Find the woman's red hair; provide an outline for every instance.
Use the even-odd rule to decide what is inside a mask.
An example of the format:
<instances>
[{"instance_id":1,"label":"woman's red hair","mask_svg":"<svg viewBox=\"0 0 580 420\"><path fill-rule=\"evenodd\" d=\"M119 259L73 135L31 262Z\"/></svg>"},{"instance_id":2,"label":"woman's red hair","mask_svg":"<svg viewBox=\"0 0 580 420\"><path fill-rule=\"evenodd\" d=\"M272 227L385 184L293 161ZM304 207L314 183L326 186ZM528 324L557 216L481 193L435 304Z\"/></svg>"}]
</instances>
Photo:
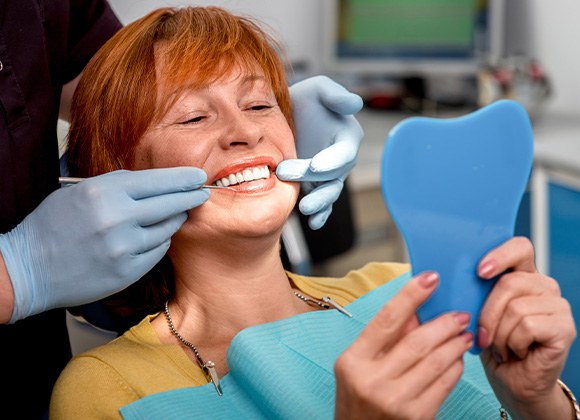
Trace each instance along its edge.
<instances>
[{"instance_id":1,"label":"woman's red hair","mask_svg":"<svg viewBox=\"0 0 580 420\"><path fill-rule=\"evenodd\" d=\"M71 176L89 177L120 169L132 169L136 146L149 127L161 118L186 89L200 87L217 80L237 68L250 74L260 71L269 82L282 112L293 128L291 102L283 63L280 57L282 50L272 37L248 18L237 16L217 7L188 7L184 8L165 8L154 11L122 29L104 45L87 65L73 97L71 125L68 136L68 160ZM174 291L172 266L166 257L142 279L125 290L107 299L104 303L112 312L119 333L139 321L145 315L159 310ZM156 74L163 74L163 78L158 78ZM158 92L165 92L160 98Z\"/></svg>"},{"instance_id":2,"label":"woman's red hair","mask_svg":"<svg viewBox=\"0 0 580 420\"><path fill-rule=\"evenodd\" d=\"M151 124L159 120L184 90L201 86L216 80L237 66L252 74L259 68L269 81L281 110L293 128L291 102L285 75L285 68L280 56L282 49L272 37L250 19L234 15L219 7L160 8L123 28L102 47L85 68L73 99L71 124L68 136L68 156L71 175L88 177L120 169L132 169L135 146ZM156 63L156 49L162 46L162 58ZM161 65L162 81L156 77L156 66ZM158 91L172 93L158 99Z\"/></svg>"}]
</instances>

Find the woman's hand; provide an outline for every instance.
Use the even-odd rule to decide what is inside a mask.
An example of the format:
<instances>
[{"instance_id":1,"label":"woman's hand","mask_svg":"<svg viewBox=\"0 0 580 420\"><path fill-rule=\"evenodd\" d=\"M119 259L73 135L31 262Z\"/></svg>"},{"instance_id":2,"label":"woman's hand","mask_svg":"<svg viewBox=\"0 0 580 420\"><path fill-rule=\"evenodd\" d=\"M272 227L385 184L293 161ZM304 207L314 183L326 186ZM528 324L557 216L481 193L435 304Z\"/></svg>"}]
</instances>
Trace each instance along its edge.
<instances>
[{"instance_id":1,"label":"woman's hand","mask_svg":"<svg viewBox=\"0 0 580 420\"><path fill-rule=\"evenodd\" d=\"M478 272L481 277L490 279L503 273L492 290L482 309L479 320L478 343L484 350L481 355L489 380L498 397L511 414L538 419L543 418L544 412L548 418L570 418L570 405L556 381L560 376L570 347L576 335L576 331L569 304L561 295L559 286L555 280L537 272L534 262L534 252L531 242L522 236L510 240L487 254L480 262ZM559 417L557 409L565 410Z\"/></svg>"},{"instance_id":2,"label":"woman's hand","mask_svg":"<svg viewBox=\"0 0 580 420\"><path fill-rule=\"evenodd\" d=\"M459 380L463 370L462 355L472 346L473 338L471 333L465 331L471 318L465 313L448 313L420 326L415 311L433 292L438 282L438 276L434 273L423 273L412 280L387 304L380 311L351 346L338 358L335 367L337 385L336 406L336 419L408 418L419 419L434 418L439 408Z\"/></svg>"}]
</instances>

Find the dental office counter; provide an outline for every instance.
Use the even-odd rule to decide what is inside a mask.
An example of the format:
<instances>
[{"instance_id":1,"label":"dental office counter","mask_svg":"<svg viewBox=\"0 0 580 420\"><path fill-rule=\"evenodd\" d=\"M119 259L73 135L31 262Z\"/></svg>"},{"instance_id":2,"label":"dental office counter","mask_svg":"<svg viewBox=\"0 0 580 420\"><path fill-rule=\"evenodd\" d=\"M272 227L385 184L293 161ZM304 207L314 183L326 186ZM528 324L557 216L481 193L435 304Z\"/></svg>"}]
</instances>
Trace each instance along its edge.
<instances>
[{"instance_id":1,"label":"dental office counter","mask_svg":"<svg viewBox=\"0 0 580 420\"><path fill-rule=\"evenodd\" d=\"M580 331L580 118L567 117L546 114L535 120L533 125L534 135L534 167L529 188L523 199L516 227L516 234L531 237L536 251L536 262L539 270L557 279L561 287L563 295L569 300L573 309L577 327ZM390 130L402 119L414 115L397 112L365 110L356 115L366 134L360 149L358 163L349 177L349 184L354 191L380 188L380 164L385 140ZM580 338L572 347L562 378L576 395L580 394ZM465 115L468 111L442 117Z\"/></svg>"}]
</instances>

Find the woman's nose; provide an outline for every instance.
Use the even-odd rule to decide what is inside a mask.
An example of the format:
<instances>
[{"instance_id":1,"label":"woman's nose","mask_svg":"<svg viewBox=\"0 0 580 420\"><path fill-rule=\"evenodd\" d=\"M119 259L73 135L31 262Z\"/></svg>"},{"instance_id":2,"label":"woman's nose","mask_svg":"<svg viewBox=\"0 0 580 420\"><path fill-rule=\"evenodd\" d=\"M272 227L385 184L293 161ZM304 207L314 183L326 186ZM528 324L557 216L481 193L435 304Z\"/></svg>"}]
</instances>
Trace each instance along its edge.
<instances>
[{"instance_id":1,"label":"woman's nose","mask_svg":"<svg viewBox=\"0 0 580 420\"><path fill-rule=\"evenodd\" d=\"M221 139L221 143L223 148L242 147L254 147L261 142L263 134L261 126L250 118L245 115L243 110L239 110L238 112L231 112L226 116L223 117L228 121L224 126L224 130Z\"/></svg>"}]
</instances>

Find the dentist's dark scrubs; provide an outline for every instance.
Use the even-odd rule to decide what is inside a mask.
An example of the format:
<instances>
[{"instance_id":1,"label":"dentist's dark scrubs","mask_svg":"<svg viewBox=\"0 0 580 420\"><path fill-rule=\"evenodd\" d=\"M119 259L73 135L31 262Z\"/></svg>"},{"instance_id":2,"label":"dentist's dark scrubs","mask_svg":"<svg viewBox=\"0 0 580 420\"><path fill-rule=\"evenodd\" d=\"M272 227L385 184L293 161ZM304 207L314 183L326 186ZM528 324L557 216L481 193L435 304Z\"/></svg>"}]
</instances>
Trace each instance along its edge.
<instances>
[{"instance_id":1,"label":"dentist's dark scrubs","mask_svg":"<svg viewBox=\"0 0 580 420\"><path fill-rule=\"evenodd\" d=\"M0 0L0 232L10 231L49 194L58 187L59 166L56 128L62 86L76 77L97 49L122 26L105 0ZM9 325L0 325L0 354L3 389L1 395L3 418L38 419L46 415L53 383L71 356L63 309L46 312Z\"/></svg>"}]
</instances>

